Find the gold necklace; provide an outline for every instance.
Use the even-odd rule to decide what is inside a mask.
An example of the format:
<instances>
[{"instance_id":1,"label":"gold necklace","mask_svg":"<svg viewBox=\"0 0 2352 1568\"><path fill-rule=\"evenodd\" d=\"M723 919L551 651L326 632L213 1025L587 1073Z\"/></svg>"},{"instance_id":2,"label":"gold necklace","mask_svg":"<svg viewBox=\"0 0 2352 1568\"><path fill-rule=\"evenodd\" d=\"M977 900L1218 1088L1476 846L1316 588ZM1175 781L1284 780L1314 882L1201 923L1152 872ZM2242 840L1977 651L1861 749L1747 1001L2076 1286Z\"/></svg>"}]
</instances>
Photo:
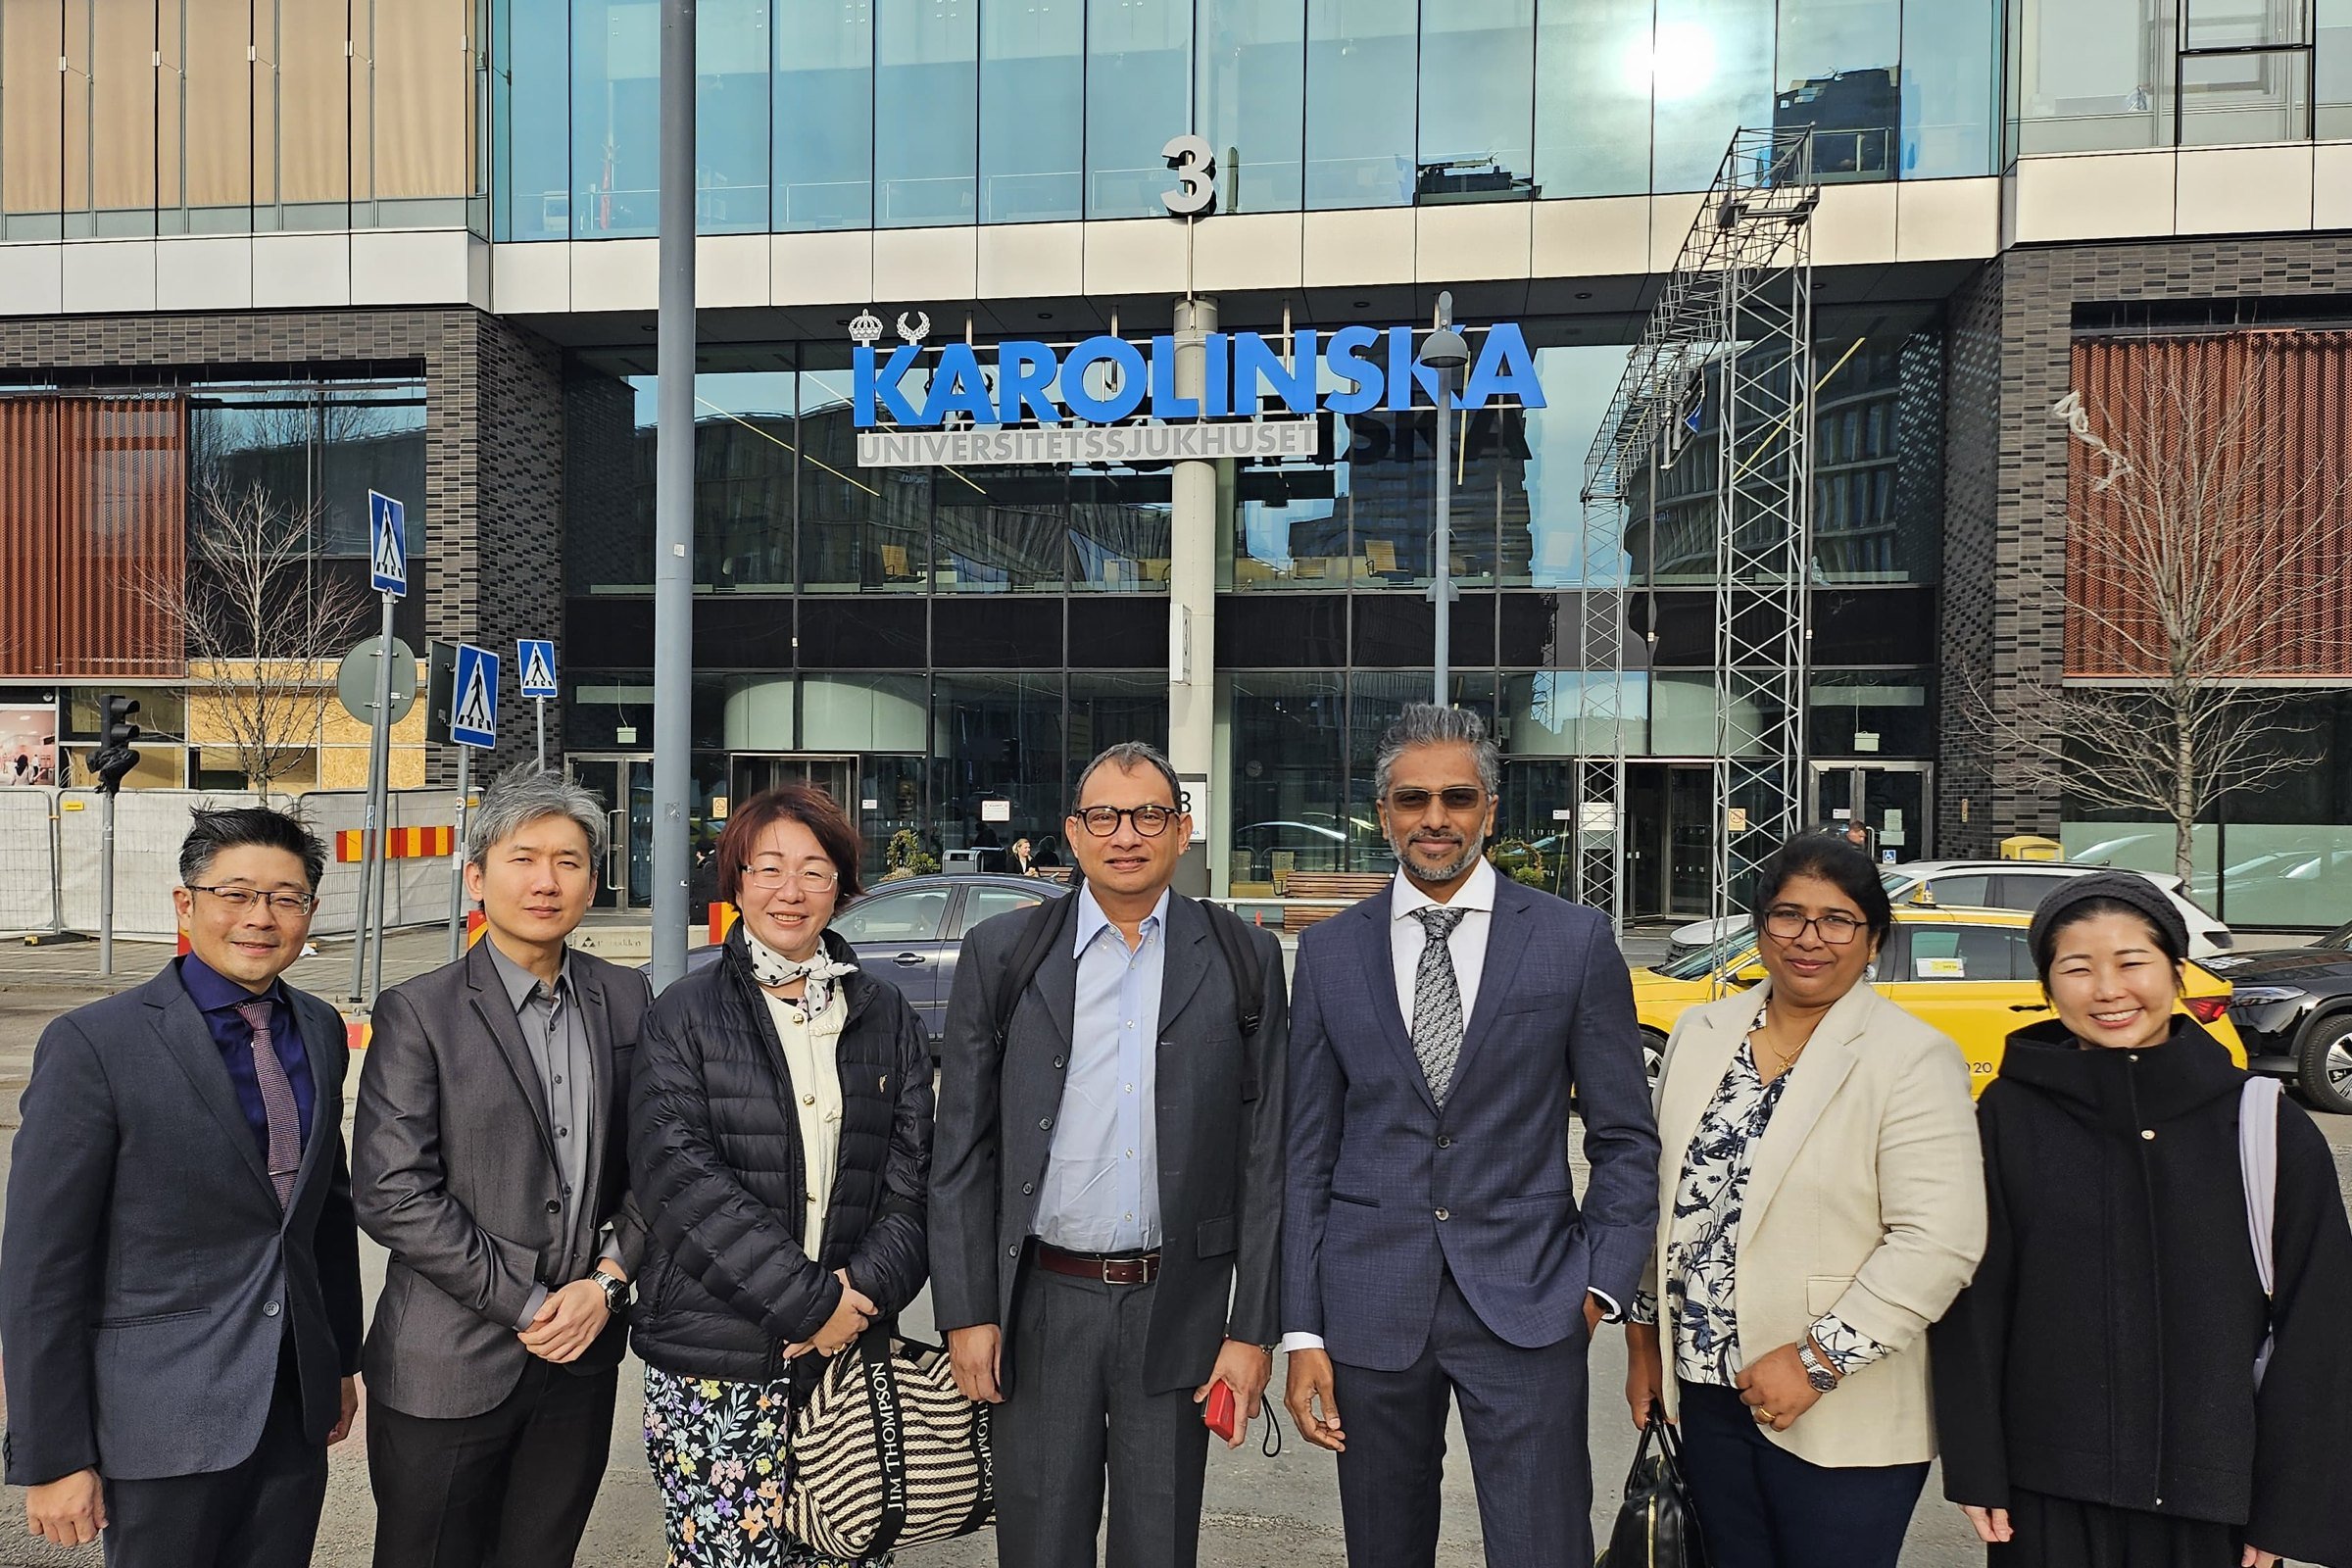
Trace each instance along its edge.
<instances>
[{"instance_id":1,"label":"gold necklace","mask_svg":"<svg viewBox=\"0 0 2352 1568\"><path fill-rule=\"evenodd\" d=\"M1785 1054L1777 1071L1766 1082L1773 1082L1788 1075L1808 1045L1812 1036L1809 1032L1803 1041L1799 1042L1793 1052ZM1773 1026L1769 1004L1764 1009L1764 1019L1751 1034L1751 1054L1753 1037L1764 1036ZM1780 1054L1778 1043L1773 1041L1776 1055Z\"/></svg>"}]
</instances>

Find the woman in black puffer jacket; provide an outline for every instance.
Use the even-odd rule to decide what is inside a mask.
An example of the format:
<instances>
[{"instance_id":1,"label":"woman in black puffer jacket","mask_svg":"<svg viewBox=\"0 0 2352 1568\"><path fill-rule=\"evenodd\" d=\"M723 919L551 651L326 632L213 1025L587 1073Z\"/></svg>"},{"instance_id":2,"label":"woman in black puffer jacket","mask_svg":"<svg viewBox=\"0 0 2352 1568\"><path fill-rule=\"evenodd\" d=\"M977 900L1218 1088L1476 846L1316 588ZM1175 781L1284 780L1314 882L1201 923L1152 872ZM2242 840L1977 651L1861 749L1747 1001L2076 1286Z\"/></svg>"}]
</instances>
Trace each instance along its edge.
<instances>
[{"instance_id":1,"label":"woman in black puffer jacket","mask_svg":"<svg viewBox=\"0 0 2352 1568\"><path fill-rule=\"evenodd\" d=\"M753 798L733 817L719 844L720 896L743 910L718 961L671 985L648 1016L633 1076L629 1137L633 1194L650 1226L632 1344L646 1364L646 1446L662 1497L671 1562L679 1568L796 1568L824 1561L781 1529L790 1414L816 1383L823 1358L844 1349L871 1323L892 1321L924 1285L933 1098L927 1038L913 1010L893 987L858 970L849 945L824 928L836 909L859 893L856 830L826 794L791 784Z\"/></svg>"}]
</instances>

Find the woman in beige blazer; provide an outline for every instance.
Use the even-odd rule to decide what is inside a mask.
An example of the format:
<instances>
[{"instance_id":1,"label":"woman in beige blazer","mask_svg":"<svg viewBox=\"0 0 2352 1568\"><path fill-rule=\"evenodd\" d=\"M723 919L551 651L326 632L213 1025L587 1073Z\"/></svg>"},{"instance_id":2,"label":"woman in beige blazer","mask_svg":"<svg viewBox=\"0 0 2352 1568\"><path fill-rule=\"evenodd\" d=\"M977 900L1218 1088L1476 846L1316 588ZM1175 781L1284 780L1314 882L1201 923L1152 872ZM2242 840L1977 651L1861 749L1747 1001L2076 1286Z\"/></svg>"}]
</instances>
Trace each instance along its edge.
<instances>
[{"instance_id":1,"label":"woman in beige blazer","mask_svg":"<svg viewBox=\"0 0 2352 1568\"><path fill-rule=\"evenodd\" d=\"M1925 1332L1968 1282L1985 1242L1984 1191L1966 1064L1954 1043L1881 998L1868 981L1892 913L1875 865L1842 841L1811 834L1788 842L1758 870L1753 904L1765 983L1687 1011L1669 1041L1657 1097L1662 1191L1656 1250L1629 1328L1628 1400L1641 1426L1656 1401L1681 1427L1686 1465L1713 1568L1892 1568L1935 1449Z\"/></svg>"}]
</instances>

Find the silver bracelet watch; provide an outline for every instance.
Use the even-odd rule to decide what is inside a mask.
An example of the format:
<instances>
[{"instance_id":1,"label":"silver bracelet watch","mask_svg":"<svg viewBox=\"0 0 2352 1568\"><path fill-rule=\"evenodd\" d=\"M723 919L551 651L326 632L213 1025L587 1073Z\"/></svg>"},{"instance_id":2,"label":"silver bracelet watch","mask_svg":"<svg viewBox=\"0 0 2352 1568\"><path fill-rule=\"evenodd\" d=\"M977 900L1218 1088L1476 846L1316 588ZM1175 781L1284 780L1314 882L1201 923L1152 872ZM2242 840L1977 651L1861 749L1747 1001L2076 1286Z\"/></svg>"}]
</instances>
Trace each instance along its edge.
<instances>
[{"instance_id":1,"label":"silver bracelet watch","mask_svg":"<svg viewBox=\"0 0 2352 1568\"><path fill-rule=\"evenodd\" d=\"M1798 1358L1813 1389L1824 1394L1835 1391L1840 1382L1839 1376L1818 1357L1809 1339L1798 1346Z\"/></svg>"}]
</instances>

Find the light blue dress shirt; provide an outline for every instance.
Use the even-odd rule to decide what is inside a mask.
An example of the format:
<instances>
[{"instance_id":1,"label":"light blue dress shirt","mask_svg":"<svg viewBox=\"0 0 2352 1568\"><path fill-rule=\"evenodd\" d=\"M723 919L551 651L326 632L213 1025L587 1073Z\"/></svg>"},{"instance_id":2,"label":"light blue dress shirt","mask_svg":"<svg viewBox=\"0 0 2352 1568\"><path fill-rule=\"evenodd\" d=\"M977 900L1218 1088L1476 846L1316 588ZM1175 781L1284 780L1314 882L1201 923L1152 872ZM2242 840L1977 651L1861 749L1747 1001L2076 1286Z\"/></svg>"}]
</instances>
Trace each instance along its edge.
<instances>
[{"instance_id":1,"label":"light blue dress shirt","mask_svg":"<svg viewBox=\"0 0 2352 1568\"><path fill-rule=\"evenodd\" d=\"M1166 892L1141 925L1139 943L1132 951L1087 888L1081 887L1075 911L1076 992L1069 1060L1033 1229L1042 1242L1071 1251L1117 1252L1156 1250L1161 1244L1155 1116L1156 1038L1166 950L1165 924L1171 899Z\"/></svg>"}]
</instances>

